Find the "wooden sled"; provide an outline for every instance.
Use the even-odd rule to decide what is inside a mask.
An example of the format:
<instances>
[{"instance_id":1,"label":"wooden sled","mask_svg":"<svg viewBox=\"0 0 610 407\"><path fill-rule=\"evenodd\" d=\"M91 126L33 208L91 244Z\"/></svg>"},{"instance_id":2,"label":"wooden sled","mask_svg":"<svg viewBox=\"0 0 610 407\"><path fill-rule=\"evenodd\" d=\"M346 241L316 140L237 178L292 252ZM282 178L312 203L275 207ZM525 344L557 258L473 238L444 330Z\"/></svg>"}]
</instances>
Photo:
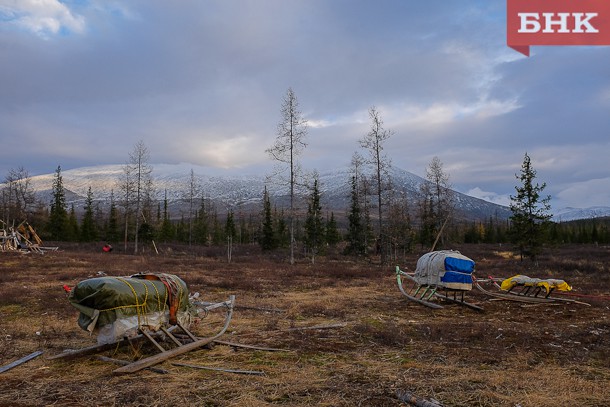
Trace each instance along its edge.
<instances>
[{"instance_id":1,"label":"wooden sled","mask_svg":"<svg viewBox=\"0 0 610 407\"><path fill-rule=\"evenodd\" d=\"M551 279L531 279L526 276L516 276L509 279L496 278L489 276L487 279L473 279L474 286L480 291L489 296L500 299L519 302L532 303L545 303L560 302L573 303L585 305L591 305L587 303L567 298L562 298L551 296L554 291L568 291L572 289L563 280ZM484 287L484 285L491 286L491 290ZM514 279L517 277L524 277L521 279Z\"/></svg>"},{"instance_id":2,"label":"wooden sled","mask_svg":"<svg viewBox=\"0 0 610 407\"><path fill-rule=\"evenodd\" d=\"M415 278L413 273L408 273L403 271L396 265L396 274L397 282L400 292L409 300L434 309L440 309L445 308L441 305L430 300L437 298L473 309L479 311L483 311L483 308L471 303L465 301L464 295L467 290L461 289L453 289L437 284L419 284ZM405 284L411 287L405 289Z\"/></svg>"},{"instance_id":3,"label":"wooden sled","mask_svg":"<svg viewBox=\"0 0 610 407\"><path fill-rule=\"evenodd\" d=\"M234 307L235 296L231 295L228 301L206 305L202 310L206 313L214 309L224 307L227 309L223 327L217 333L212 336L202 338L198 338L178 322L170 327L161 327L159 331L151 332L145 329L140 329L140 334L133 338L125 338L117 342L93 346L77 350L71 350L51 357L48 359L71 359L94 354L105 350L114 349L119 346L130 343L140 342L148 340L160 353L139 360L134 362L116 361L123 366L114 370L113 373L118 374L123 374L136 372L153 366L174 357L202 347L213 342L222 336L226 331L231 321ZM160 344L160 339L168 339L173 348L169 349ZM185 333L178 339L178 331ZM188 339L181 339L184 337Z\"/></svg>"}]
</instances>

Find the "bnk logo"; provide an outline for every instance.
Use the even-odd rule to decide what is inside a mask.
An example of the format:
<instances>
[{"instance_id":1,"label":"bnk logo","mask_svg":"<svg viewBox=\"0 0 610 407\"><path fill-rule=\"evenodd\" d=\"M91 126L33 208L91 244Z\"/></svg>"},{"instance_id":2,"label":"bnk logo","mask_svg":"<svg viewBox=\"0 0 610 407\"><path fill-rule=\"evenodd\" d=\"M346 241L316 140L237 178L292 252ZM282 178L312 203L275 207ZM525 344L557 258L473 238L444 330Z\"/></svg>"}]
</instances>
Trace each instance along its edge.
<instances>
[{"instance_id":1,"label":"bnk logo","mask_svg":"<svg viewBox=\"0 0 610 407\"><path fill-rule=\"evenodd\" d=\"M507 0L507 40L508 46L528 56L530 45L610 45L610 1L606 0Z\"/></svg>"}]
</instances>

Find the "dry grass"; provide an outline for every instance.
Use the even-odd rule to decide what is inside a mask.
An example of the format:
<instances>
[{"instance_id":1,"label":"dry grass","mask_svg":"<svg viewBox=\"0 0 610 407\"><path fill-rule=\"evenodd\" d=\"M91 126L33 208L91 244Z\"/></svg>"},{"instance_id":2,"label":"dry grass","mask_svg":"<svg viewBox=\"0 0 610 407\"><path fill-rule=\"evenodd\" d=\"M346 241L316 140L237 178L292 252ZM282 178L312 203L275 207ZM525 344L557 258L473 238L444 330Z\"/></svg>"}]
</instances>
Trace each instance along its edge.
<instances>
[{"instance_id":1,"label":"dry grass","mask_svg":"<svg viewBox=\"0 0 610 407\"><path fill-rule=\"evenodd\" d=\"M234 263L207 256L189 256L177 250L157 256L133 256L73 250L29 256L0 255L0 366L40 349L46 354L0 375L0 406L172 406L187 405L210 406L404 406L396 397L396 390L408 390L422 397L433 397L449 406L606 406L610 397L610 335L608 247L554 248L546 254L537 270L521 263L504 248L476 245L459 249L477 261L478 274L505 277L519 273L534 276L552 276L569 280L576 293L595 295L589 307L578 305L541 305L533 306L490 300L477 292L470 293L468 298L486 308L483 314L452 305L437 311L406 301L396 287L392 267L319 259L315 266L304 262L293 266L251 255L236 256ZM221 368L262 371L264 376L241 375L173 366L170 361L159 366L171 371L167 376L147 371L125 376L112 375L116 366L89 357L66 362L45 359L66 349L90 346L96 341L76 325L77 311L69 305L61 287L93 276L99 271L118 276L144 271L176 273L189 284L191 292L199 291L205 300L220 301L235 293L238 307L225 340L287 350L282 352L239 349L218 345L179 356L171 361ZM146 344L140 347L122 347L102 354L130 361L155 352ZM219 316L210 317L193 329L200 336L214 329ZM318 325L345 324L333 329L293 329ZM412 254L400 264L413 268L418 255ZM284 312L263 311L274 307Z\"/></svg>"}]
</instances>

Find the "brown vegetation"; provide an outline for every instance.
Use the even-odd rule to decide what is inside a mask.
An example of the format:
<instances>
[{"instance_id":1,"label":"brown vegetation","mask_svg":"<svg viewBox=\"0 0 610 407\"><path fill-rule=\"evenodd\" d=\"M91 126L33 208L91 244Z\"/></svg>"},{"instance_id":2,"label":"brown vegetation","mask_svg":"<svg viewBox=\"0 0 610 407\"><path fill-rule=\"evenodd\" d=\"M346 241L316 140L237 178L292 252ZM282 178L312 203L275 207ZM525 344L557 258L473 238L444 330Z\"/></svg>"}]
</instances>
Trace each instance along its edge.
<instances>
[{"instance_id":1,"label":"brown vegetation","mask_svg":"<svg viewBox=\"0 0 610 407\"><path fill-rule=\"evenodd\" d=\"M319 258L314 266L304 262L293 265L245 253L245 247L235 251L230 265L224 257L195 256L176 250L158 255L136 256L73 248L42 254L0 253L0 367L40 349L44 355L0 374L0 406L79 405L164 406L271 406L396 406L405 405L396 396L397 390L408 390L423 398L435 398L447 406L607 406L610 399L610 280L608 247L586 246L552 248L539 259L539 268L528 270L504 247L475 245L458 248L477 262L478 276L507 277L519 273L536 277L566 278L588 306L573 304L534 305L492 300L473 290L467 298L485 308L483 313L450 304L438 311L407 301L397 290L393 266L382 267L362 262ZM200 293L204 301L221 301L235 293L238 307L224 340L287 350L279 352L234 348L218 344L210 349L196 350L159 365L171 373L163 375L148 370L125 376L113 376L114 365L89 357L68 361L46 359L69 348L76 349L95 344L95 340L76 325L77 312L68 302L62 287L93 276L99 271L118 277L143 271L176 273L188 283L191 291ZM119 348L103 355L126 360L155 353L149 346ZM242 375L171 365L171 361L204 366L265 372L264 376ZM214 329L212 316L193 329L198 335ZM399 263L402 269L413 269L419 254L412 254ZM294 329L329 324L329 329Z\"/></svg>"}]
</instances>

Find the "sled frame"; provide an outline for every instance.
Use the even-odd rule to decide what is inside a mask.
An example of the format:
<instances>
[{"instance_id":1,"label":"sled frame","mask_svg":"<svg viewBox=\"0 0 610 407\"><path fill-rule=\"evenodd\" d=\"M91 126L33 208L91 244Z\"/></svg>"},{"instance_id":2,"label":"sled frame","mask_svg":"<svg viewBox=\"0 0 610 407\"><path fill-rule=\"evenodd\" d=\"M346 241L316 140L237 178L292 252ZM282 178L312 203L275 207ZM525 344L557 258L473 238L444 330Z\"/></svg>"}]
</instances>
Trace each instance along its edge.
<instances>
[{"instance_id":1,"label":"sled frame","mask_svg":"<svg viewBox=\"0 0 610 407\"><path fill-rule=\"evenodd\" d=\"M548 293L544 293L541 287L536 287L520 285L516 285L509 290L503 290L499 284L504 280L501 278L496 278L489 276L486 278L473 278L473 285L480 291L489 296L500 299L511 301L529 303L546 303L561 302L587 305L591 304L567 298L551 297L554 287L551 287ZM489 290L482 285L486 283L490 284L495 291Z\"/></svg>"},{"instance_id":2,"label":"sled frame","mask_svg":"<svg viewBox=\"0 0 610 407\"><path fill-rule=\"evenodd\" d=\"M133 373L148 368L179 355L198 349L215 341L223 335L228 328L231 321L234 308L235 296L231 295L227 301L211 304L202 309L206 312L212 309L223 307L227 309L223 326L220 331L212 336L201 338L196 336L180 323L167 327L161 327L159 331L153 332L144 329L140 329L140 334L133 338L127 338L111 343L91 346L77 350L70 350L51 357L48 359L73 359L79 357L90 355L130 343L135 343L144 341L148 341L160 352L156 354L137 361L124 364L123 366L114 370L113 373L120 374ZM172 349L166 349L159 341L162 337L167 337L174 346ZM182 330L190 342L184 343L176 337L176 330Z\"/></svg>"},{"instance_id":3,"label":"sled frame","mask_svg":"<svg viewBox=\"0 0 610 407\"><path fill-rule=\"evenodd\" d=\"M450 289L436 285L423 285L418 283L415 279L413 273L408 273L401 270L399 266L396 266L396 277L398 286L401 293L409 300L433 309L440 309L445 308L441 305L431 301L434 298L439 298L445 301L453 303L479 311L483 311L483 308L468 302L464 298L465 290ZM409 284L412 286L406 290L405 283Z\"/></svg>"}]
</instances>

